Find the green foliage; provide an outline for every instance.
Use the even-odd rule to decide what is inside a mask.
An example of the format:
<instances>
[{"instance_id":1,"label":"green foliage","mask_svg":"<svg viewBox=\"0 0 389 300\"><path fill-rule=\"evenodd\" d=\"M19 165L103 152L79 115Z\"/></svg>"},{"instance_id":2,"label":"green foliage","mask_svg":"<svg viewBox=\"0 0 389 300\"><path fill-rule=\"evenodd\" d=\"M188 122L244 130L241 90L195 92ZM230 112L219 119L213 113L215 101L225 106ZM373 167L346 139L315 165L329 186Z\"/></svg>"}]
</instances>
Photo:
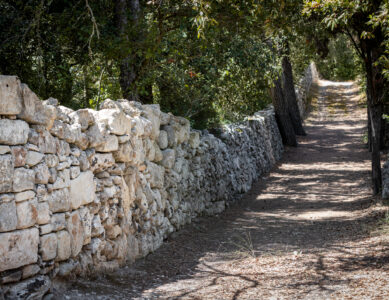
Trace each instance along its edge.
<instances>
[{"instance_id":1,"label":"green foliage","mask_svg":"<svg viewBox=\"0 0 389 300\"><path fill-rule=\"evenodd\" d=\"M339 81L355 80L357 76L363 72L362 65L359 57L351 42L347 36L343 35L340 35L330 40L329 47L329 53L326 58L322 59L315 59L318 69L320 73L325 79Z\"/></svg>"}]
</instances>

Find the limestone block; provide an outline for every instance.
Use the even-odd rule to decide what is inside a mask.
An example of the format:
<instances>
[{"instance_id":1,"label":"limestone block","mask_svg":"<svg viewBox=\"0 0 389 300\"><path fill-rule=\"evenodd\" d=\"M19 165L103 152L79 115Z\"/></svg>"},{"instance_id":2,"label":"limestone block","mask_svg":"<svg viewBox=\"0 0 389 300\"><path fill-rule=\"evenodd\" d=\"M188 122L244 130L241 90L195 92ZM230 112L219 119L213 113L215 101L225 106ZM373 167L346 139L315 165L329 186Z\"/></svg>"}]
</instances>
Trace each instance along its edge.
<instances>
[{"instance_id":1,"label":"limestone block","mask_svg":"<svg viewBox=\"0 0 389 300\"><path fill-rule=\"evenodd\" d=\"M63 189L55 190L48 194L47 199L50 209L51 212L64 212L69 210L70 208L70 199L69 192L67 188Z\"/></svg>"},{"instance_id":2,"label":"limestone block","mask_svg":"<svg viewBox=\"0 0 389 300\"><path fill-rule=\"evenodd\" d=\"M29 125L25 122L21 120L0 119L0 144L13 145L26 144L28 140L29 129Z\"/></svg>"},{"instance_id":3,"label":"limestone block","mask_svg":"<svg viewBox=\"0 0 389 300\"><path fill-rule=\"evenodd\" d=\"M167 113L161 112L160 115L160 125L163 126L161 125L165 125L169 124L171 117L171 115Z\"/></svg>"},{"instance_id":4,"label":"limestone block","mask_svg":"<svg viewBox=\"0 0 389 300\"><path fill-rule=\"evenodd\" d=\"M58 261L62 261L67 259L71 257L72 252L71 245L71 237L70 235L67 231L63 230L56 233L58 242L57 251L57 255L56 260Z\"/></svg>"},{"instance_id":5,"label":"limestone block","mask_svg":"<svg viewBox=\"0 0 389 300\"><path fill-rule=\"evenodd\" d=\"M48 179L48 182L52 184L56 182L57 178L57 170L54 168L50 168L49 171L50 175Z\"/></svg>"},{"instance_id":6,"label":"limestone block","mask_svg":"<svg viewBox=\"0 0 389 300\"><path fill-rule=\"evenodd\" d=\"M189 141L190 146L193 148L198 148L200 144L200 137L199 132L195 131L191 131L193 132L190 132Z\"/></svg>"},{"instance_id":7,"label":"limestone block","mask_svg":"<svg viewBox=\"0 0 389 300\"><path fill-rule=\"evenodd\" d=\"M50 184L48 185L48 189L51 190L62 189L70 187L70 171L69 169L65 169L61 171L58 171L57 173L57 177L56 181L52 184Z\"/></svg>"},{"instance_id":8,"label":"limestone block","mask_svg":"<svg viewBox=\"0 0 389 300\"><path fill-rule=\"evenodd\" d=\"M120 144L125 143L129 141L131 137L129 134L125 134L125 135L118 136L118 143Z\"/></svg>"},{"instance_id":9,"label":"limestone block","mask_svg":"<svg viewBox=\"0 0 389 300\"><path fill-rule=\"evenodd\" d=\"M59 163L59 161L58 156L57 156L53 154L48 154L46 155L45 156L45 161L48 167L51 168L56 167Z\"/></svg>"},{"instance_id":10,"label":"limestone block","mask_svg":"<svg viewBox=\"0 0 389 300\"><path fill-rule=\"evenodd\" d=\"M82 248L84 241L84 230L79 213L76 209L75 211L71 212L68 219L67 220L67 231L69 232L71 239L71 252L73 257L76 257L80 252Z\"/></svg>"},{"instance_id":11,"label":"limestone block","mask_svg":"<svg viewBox=\"0 0 389 300\"><path fill-rule=\"evenodd\" d=\"M39 152L33 151L28 151L26 158L26 164L31 167L36 165L40 162L41 162L44 156L45 155Z\"/></svg>"},{"instance_id":12,"label":"limestone block","mask_svg":"<svg viewBox=\"0 0 389 300\"><path fill-rule=\"evenodd\" d=\"M132 161L134 153L133 152L133 148L130 142L126 142L119 145L118 150L119 151L113 152L113 156L116 162L128 162Z\"/></svg>"},{"instance_id":13,"label":"limestone block","mask_svg":"<svg viewBox=\"0 0 389 300\"><path fill-rule=\"evenodd\" d=\"M148 105L143 105L144 113L147 119L151 122L152 128L150 136L151 139L155 139L158 138L159 134L160 126L160 112L161 114L160 108L158 104L152 104Z\"/></svg>"},{"instance_id":14,"label":"limestone block","mask_svg":"<svg viewBox=\"0 0 389 300\"><path fill-rule=\"evenodd\" d=\"M0 115L15 115L21 112L22 106L22 96L20 80L15 76L10 76L0 75Z\"/></svg>"},{"instance_id":15,"label":"limestone block","mask_svg":"<svg viewBox=\"0 0 389 300\"><path fill-rule=\"evenodd\" d=\"M41 235L47 234L53 231L52 225L50 224L47 224L39 226L40 234Z\"/></svg>"},{"instance_id":16,"label":"limestone block","mask_svg":"<svg viewBox=\"0 0 389 300\"><path fill-rule=\"evenodd\" d=\"M90 162L91 171L101 171L110 167L114 165L115 163L114 157L113 157L112 153L96 153L91 157Z\"/></svg>"},{"instance_id":17,"label":"limestone block","mask_svg":"<svg viewBox=\"0 0 389 300\"><path fill-rule=\"evenodd\" d=\"M66 123L70 123L70 119L69 115L74 112L73 111L73 110L64 106L59 105L59 107L57 103L56 108L56 115L57 113L56 119ZM45 100L44 102L45 104L49 104L51 105L53 104L47 103Z\"/></svg>"},{"instance_id":18,"label":"limestone block","mask_svg":"<svg viewBox=\"0 0 389 300\"><path fill-rule=\"evenodd\" d=\"M161 128L167 133L168 143L168 147L173 148L177 145L178 140L176 134L176 132L173 127L169 125L166 125Z\"/></svg>"},{"instance_id":19,"label":"limestone block","mask_svg":"<svg viewBox=\"0 0 389 300\"><path fill-rule=\"evenodd\" d=\"M161 150L162 148L162 150L167 148L168 146L168 135L166 131L165 130L161 130L159 134L158 140L158 144L160 148Z\"/></svg>"},{"instance_id":20,"label":"limestone block","mask_svg":"<svg viewBox=\"0 0 389 300\"><path fill-rule=\"evenodd\" d=\"M49 204L45 202L39 202L37 206L37 210L38 214L37 219L37 223L41 225L44 224L46 224L50 222L50 211Z\"/></svg>"},{"instance_id":21,"label":"limestone block","mask_svg":"<svg viewBox=\"0 0 389 300\"><path fill-rule=\"evenodd\" d=\"M104 233L104 228L101 223L101 220L99 215L95 215L92 220L92 233L91 231L92 237L95 237L100 235Z\"/></svg>"},{"instance_id":22,"label":"limestone block","mask_svg":"<svg viewBox=\"0 0 389 300\"><path fill-rule=\"evenodd\" d=\"M112 134L119 135L123 135L127 133L130 133L131 129L131 119L120 110L118 109L105 109L98 111L95 115L97 122L105 124Z\"/></svg>"},{"instance_id":23,"label":"limestone block","mask_svg":"<svg viewBox=\"0 0 389 300\"><path fill-rule=\"evenodd\" d=\"M51 224L54 231L58 231L66 228L66 220L65 213L55 213L57 214L53 214L51 218Z\"/></svg>"},{"instance_id":24,"label":"limestone block","mask_svg":"<svg viewBox=\"0 0 389 300\"><path fill-rule=\"evenodd\" d=\"M46 184L48 183L51 176L51 175L50 171L48 167L45 163L41 163L36 166L33 169L35 173L35 183L38 184Z\"/></svg>"},{"instance_id":25,"label":"limestone block","mask_svg":"<svg viewBox=\"0 0 389 300\"><path fill-rule=\"evenodd\" d=\"M112 227L107 230L107 237L110 239L116 239L122 232L122 230L120 226L118 225L116 225Z\"/></svg>"},{"instance_id":26,"label":"limestone block","mask_svg":"<svg viewBox=\"0 0 389 300\"><path fill-rule=\"evenodd\" d=\"M34 198L36 194L34 191L23 191L25 192L16 193L15 196L15 201L17 202L21 202L30 199Z\"/></svg>"},{"instance_id":27,"label":"limestone block","mask_svg":"<svg viewBox=\"0 0 389 300\"><path fill-rule=\"evenodd\" d=\"M11 148L11 151L14 158L14 166L16 167L20 167L25 165L26 163L26 157L28 152L25 147L17 146Z\"/></svg>"},{"instance_id":28,"label":"limestone block","mask_svg":"<svg viewBox=\"0 0 389 300\"><path fill-rule=\"evenodd\" d=\"M140 137L147 137L151 135L152 131L152 122L143 117L137 116L136 116L131 119L132 128L131 129L132 134L137 136Z\"/></svg>"},{"instance_id":29,"label":"limestone block","mask_svg":"<svg viewBox=\"0 0 389 300\"><path fill-rule=\"evenodd\" d=\"M90 147L96 147L105 143L107 136L108 135L105 128L104 128L98 124L93 124L95 125L90 126L86 132L85 133Z\"/></svg>"},{"instance_id":30,"label":"limestone block","mask_svg":"<svg viewBox=\"0 0 389 300\"><path fill-rule=\"evenodd\" d=\"M160 162L163 158L163 156L162 152L159 147L156 143L155 141L154 143L155 153L154 160L152 161L156 162Z\"/></svg>"},{"instance_id":31,"label":"limestone block","mask_svg":"<svg viewBox=\"0 0 389 300\"><path fill-rule=\"evenodd\" d=\"M13 191L15 192L19 192L27 190L33 190L35 186L34 184L35 182L35 173L33 170L24 168L17 168L14 170L13 179Z\"/></svg>"},{"instance_id":32,"label":"limestone block","mask_svg":"<svg viewBox=\"0 0 389 300\"><path fill-rule=\"evenodd\" d=\"M40 238L40 243L39 252L41 255L43 261L46 261L51 260L56 258L57 254L58 243L57 234L55 233L49 233L51 234L42 235Z\"/></svg>"},{"instance_id":33,"label":"limestone block","mask_svg":"<svg viewBox=\"0 0 389 300\"><path fill-rule=\"evenodd\" d=\"M56 117L56 108L51 105L44 105L39 99L36 94L32 92L26 84L21 84L23 98L22 105L22 110L18 116L19 118L24 120L32 124L44 125L47 129L51 128Z\"/></svg>"},{"instance_id":34,"label":"limestone block","mask_svg":"<svg viewBox=\"0 0 389 300\"><path fill-rule=\"evenodd\" d=\"M80 167L78 166L72 166L70 169L70 178L73 179L77 178L80 174Z\"/></svg>"},{"instance_id":35,"label":"limestone block","mask_svg":"<svg viewBox=\"0 0 389 300\"><path fill-rule=\"evenodd\" d=\"M25 279L33 276L39 273L40 269L39 265L35 264L31 264L31 265L24 266L22 270L22 279Z\"/></svg>"},{"instance_id":36,"label":"limestone block","mask_svg":"<svg viewBox=\"0 0 389 300\"><path fill-rule=\"evenodd\" d=\"M91 242L92 222L93 216L94 215L90 214L89 209L85 207L82 207L79 211L80 216L82 224L82 226L84 230L84 240L83 245L87 244Z\"/></svg>"},{"instance_id":37,"label":"limestone block","mask_svg":"<svg viewBox=\"0 0 389 300\"><path fill-rule=\"evenodd\" d=\"M36 262L38 257L39 232L37 228L32 228L28 229L10 232L4 233L0 233L0 272L6 270L13 269Z\"/></svg>"},{"instance_id":38,"label":"limestone block","mask_svg":"<svg viewBox=\"0 0 389 300\"><path fill-rule=\"evenodd\" d=\"M172 149L167 149L162 151L163 158L161 162L159 163L163 166L168 169L170 169L174 166L175 158L175 151Z\"/></svg>"},{"instance_id":39,"label":"limestone block","mask_svg":"<svg viewBox=\"0 0 389 300\"><path fill-rule=\"evenodd\" d=\"M0 193L8 192L12 192L12 188L14 169L14 160L12 155L1 155L0 158Z\"/></svg>"},{"instance_id":40,"label":"limestone block","mask_svg":"<svg viewBox=\"0 0 389 300\"><path fill-rule=\"evenodd\" d=\"M81 172L78 177L70 181L70 194L71 208L76 209L83 205L93 202L95 198L96 187L93 179L94 177L92 171Z\"/></svg>"},{"instance_id":41,"label":"limestone block","mask_svg":"<svg viewBox=\"0 0 389 300\"><path fill-rule=\"evenodd\" d=\"M6 154L11 152L11 148L8 146L4 145L0 145L0 155Z\"/></svg>"},{"instance_id":42,"label":"limestone block","mask_svg":"<svg viewBox=\"0 0 389 300\"><path fill-rule=\"evenodd\" d=\"M113 135L108 135L105 139L103 143L99 145L95 148L97 152L112 152L118 150L119 145L117 136Z\"/></svg>"},{"instance_id":43,"label":"limestone block","mask_svg":"<svg viewBox=\"0 0 389 300\"><path fill-rule=\"evenodd\" d=\"M34 277L30 278L12 286L5 294L5 299L42 299L49 290L51 285L51 282L48 276L41 275Z\"/></svg>"},{"instance_id":44,"label":"limestone block","mask_svg":"<svg viewBox=\"0 0 389 300\"><path fill-rule=\"evenodd\" d=\"M16 206L14 201L9 202L1 203L0 204L0 232L4 232L8 231L15 230L17 225L17 221Z\"/></svg>"},{"instance_id":45,"label":"limestone block","mask_svg":"<svg viewBox=\"0 0 389 300\"><path fill-rule=\"evenodd\" d=\"M37 208L38 204L37 199L32 199L27 201L16 203L17 216L18 220L17 228L20 229L28 228L32 226L37 222L38 212Z\"/></svg>"},{"instance_id":46,"label":"limestone block","mask_svg":"<svg viewBox=\"0 0 389 300\"><path fill-rule=\"evenodd\" d=\"M95 123L94 112L92 109L81 109L71 113L69 116L72 118L73 122L77 123L81 125L81 130L84 131L91 125L92 125Z\"/></svg>"},{"instance_id":47,"label":"limestone block","mask_svg":"<svg viewBox=\"0 0 389 300\"><path fill-rule=\"evenodd\" d=\"M41 153L45 153L54 154L57 152L57 139L50 134L47 130L45 130L40 133L39 132L37 144ZM31 135L31 130L30 133Z\"/></svg>"},{"instance_id":48,"label":"limestone block","mask_svg":"<svg viewBox=\"0 0 389 300\"><path fill-rule=\"evenodd\" d=\"M150 174L150 180L149 178L150 186L153 188L162 188L164 184L164 177L165 169L162 167L156 164L151 162L147 162L147 169Z\"/></svg>"}]
</instances>

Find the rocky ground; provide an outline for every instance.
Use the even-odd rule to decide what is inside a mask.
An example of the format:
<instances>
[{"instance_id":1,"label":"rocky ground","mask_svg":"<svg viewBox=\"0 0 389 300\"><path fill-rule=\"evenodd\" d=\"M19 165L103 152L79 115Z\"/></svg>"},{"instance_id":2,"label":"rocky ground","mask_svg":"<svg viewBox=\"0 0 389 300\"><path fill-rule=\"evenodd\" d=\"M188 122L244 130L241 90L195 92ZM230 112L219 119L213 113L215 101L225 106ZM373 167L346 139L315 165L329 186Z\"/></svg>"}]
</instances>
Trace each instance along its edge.
<instances>
[{"instance_id":1,"label":"rocky ground","mask_svg":"<svg viewBox=\"0 0 389 300\"><path fill-rule=\"evenodd\" d=\"M306 124L307 136L299 138L299 147L287 149L281 162L272 172L258 182L244 198L216 217L199 219L172 236L156 251L134 265L122 268L111 274L99 277L95 276L57 285L54 297L65 299L389 299L389 234L382 220L386 210L385 206L373 204L377 200L371 197L369 155L362 139L366 129L366 114L360 99L358 88L352 83L338 83L321 81L317 94L313 101L313 110Z\"/></svg>"}]
</instances>

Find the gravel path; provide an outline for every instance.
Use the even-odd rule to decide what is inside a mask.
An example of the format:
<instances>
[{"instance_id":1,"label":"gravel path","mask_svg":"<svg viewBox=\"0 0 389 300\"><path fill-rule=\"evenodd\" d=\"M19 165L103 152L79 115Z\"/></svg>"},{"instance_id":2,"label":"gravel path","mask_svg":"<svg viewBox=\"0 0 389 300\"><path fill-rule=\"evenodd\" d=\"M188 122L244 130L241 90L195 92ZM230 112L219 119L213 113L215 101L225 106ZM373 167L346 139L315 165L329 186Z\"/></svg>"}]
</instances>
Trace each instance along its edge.
<instances>
[{"instance_id":1,"label":"gravel path","mask_svg":"<svg viewBox=\"0 0 389 300\"><path fill-rule=\"evenodd\" d=\"M383 215L385 207L372 204L374 200L371 196L369 154L362 141L366 123L365 109L361 107L358 88L352 83L339 83L320 81L317 96L313 100L313 110L305 125L308 135L299 139L299 148L287 148L283 160L266 178L262 178L243 199L217 217L198 219L170 238L159 250L132 266L122 268L114 273L101 277L77 280L57 293L65 299L389 299L389 234L378 230L378 221Z\"/></svg>"}]
</instances>

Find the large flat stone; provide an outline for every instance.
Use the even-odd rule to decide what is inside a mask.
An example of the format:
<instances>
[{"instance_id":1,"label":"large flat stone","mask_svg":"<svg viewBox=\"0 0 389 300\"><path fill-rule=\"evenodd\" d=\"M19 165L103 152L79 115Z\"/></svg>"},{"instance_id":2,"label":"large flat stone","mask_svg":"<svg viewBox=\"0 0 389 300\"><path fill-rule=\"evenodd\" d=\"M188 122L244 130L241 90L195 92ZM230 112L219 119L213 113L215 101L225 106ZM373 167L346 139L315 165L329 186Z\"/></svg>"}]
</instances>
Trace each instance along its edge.
<instances>
[{"instance_id":1,"label":"large flat stone","mask_svg":"<svg viewBox=\"0 0 389 300\"><path fill-rule=\"evenodd\" d=\"M29 229L21 230L7 233L0 233L0 272L6 270L13 269L36 262L38 258L39 230L36 228Z\"/></svg>"},{"instance_id":2,"label":"large flat stone","mask_svg":"<svg viewBox=\"0 0 389 300\"><path fill-rule=\"evenodd\" d=\"M21 112L22 106L22 99L20 81L16 76L10 76L0 75L0 115L15 115Z\"/></svg>"},{"instance_id":3,"label":"large flat stone","mask_svg":"<svg viewBox=\"0 0 389 300\"><path fill-rule=\"evenodd\" d=\"M13 145L26 144L28 139L29 129L29 125L25 122L21 120L17 120L1 119L0 122L0 144Z\"/></svg>"},{"instance_id":4,"label":"large flat stone","mask_svg":"<svg viewBox=\"0 0 389 300\"><path fill-rule=\"evenodd\" d=\"M18 223L17 228L20 229L27 228L33 226L37 222L38 212L37 208L38 204L37 200L35 197L34 199L22 202L16 204L17 215L18 219Z\"/></svg>"},{"instance_id":5,"label":"large flat stone","mask_svg":"<svg viewBox=\"0 0 389 300\"><path fill-rule=\"evenodd\" d=\"M23 299L42 299L45 294L49 291L51 284L49 277L41 275L23 281L19 283L14 285L6 292L4 300L13 299L11 300L18 299L16 300Z\"/></svg>"},{"instance_id":6,"label":"large flat stone","mask_svg":"<svg viewBox=\"0 0 389 300\"><path fill-rule=\"evenodd\" d=\"M83 205L93 202L95 198L96 187L93 178L93 174L90 170L85 172L81 172L78 177L70 181L70 200L72 209L76 209Z\"/></svg>"}]
</instances>

